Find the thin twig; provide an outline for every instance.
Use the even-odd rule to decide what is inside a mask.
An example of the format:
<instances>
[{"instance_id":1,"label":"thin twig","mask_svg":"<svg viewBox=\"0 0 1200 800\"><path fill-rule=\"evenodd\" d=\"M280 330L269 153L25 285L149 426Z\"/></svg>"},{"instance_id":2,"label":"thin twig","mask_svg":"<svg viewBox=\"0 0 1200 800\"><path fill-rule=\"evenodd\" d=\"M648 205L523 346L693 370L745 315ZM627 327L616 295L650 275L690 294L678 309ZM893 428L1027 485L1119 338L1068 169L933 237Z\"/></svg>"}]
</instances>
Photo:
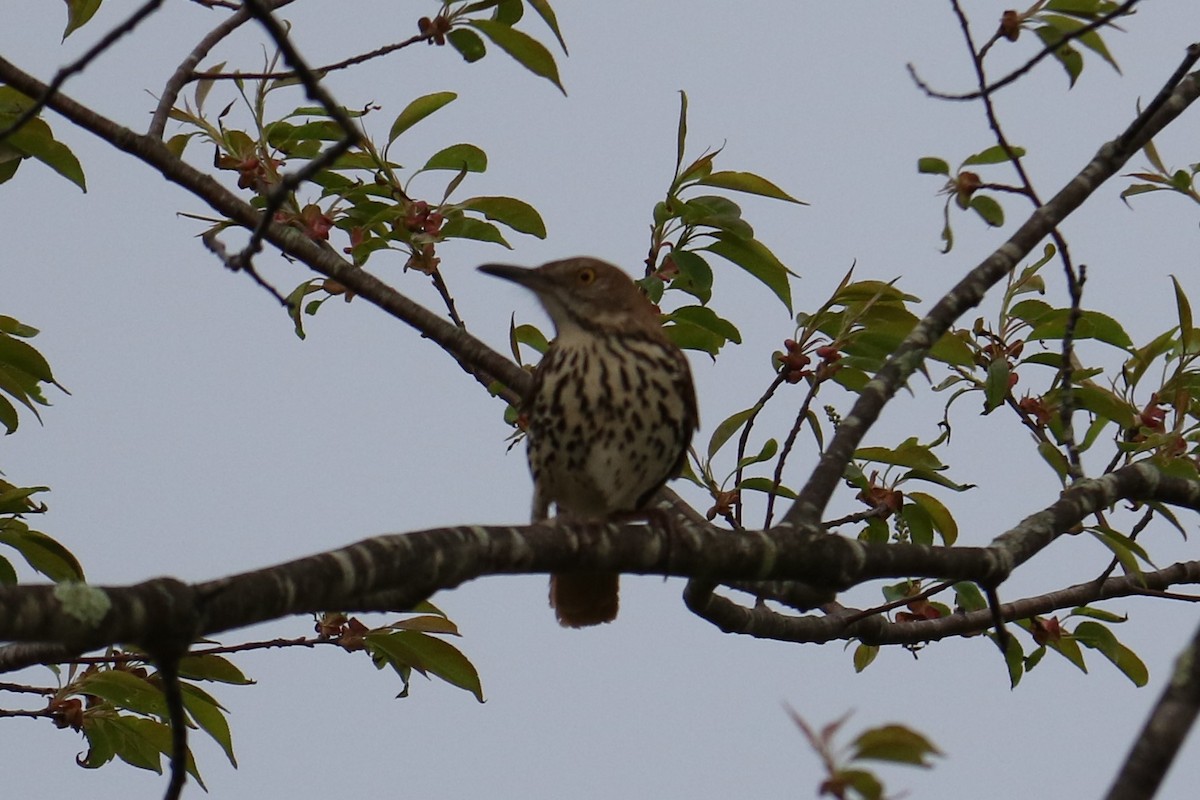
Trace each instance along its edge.
<instances>
[{"instance_id":1,"label":"thin twig","mask_svg":"<svg viewBox=\"0 0 1200 800\"><path fill-rule=\"evenodd\" d=\"M458 314L455 302L449 291L448 287L439 269L435 267L429 273L434 286L446 306L448 314L453 323L461 328L466 329L465 324Z\"/></svg>"},{"instance_id":2,"label":"thin twig","mask_svg":"<svg viewBox=\"0 0 1200 800\"><path fill-rule=\"evenodd\" d=\"M830 529L875 518L882 518L887 516L892 511L891 507L885 504L880 504L864 511L853 513L834 520L826 521L821 523L822 527Z\"/></svg>"},{"instance_id":3,"label":"thin twig","mask_svg":"<svg viewBox=\"0 0 1200 800\"><path fill-rule=\"evenodd\" d=\"M261 287L274 297L279 303L285 307L289 305L288 300L279 291L260 276L250 259L245 259L230 255L225 246L217 237L217 231L209 230L202 234L200 238L205 247L217 256L226 267L234 272L243 272L247 274Z\"/></svg>"},{"instance_id":4,"label":"thin twig","mask_svg":"<svg viewBox=\"0 0 1200 800\"><path fill-rule=\"evenodd\" d=\"M1072 481L1078 481L1085 477L1082 467L1079 449L1075 439L1073 423L1074 399L1073 373L1074 369L1074 333L1082 313L1081 304L1083 287L1086 280L1086 265L1080 264L1077 272L1071 268L1069 260L1064 263L1071 303L1062 340L1062 360L1059 368L1060 384L1060 400L1059 404L1060 422L1062 430L1061 440L1067 451L1068 465L1068 474Z\"/></svg>"},{"instance_id":5,"label":"thin twig","mask_svg":"<svg viewBox=\"0 0 1200 800\"><path fill-rule=\"evenodd\" d=\"M773 477L772 490L768 495L763 528L768 530L771 526L775 500L777 496L777 491L782 482L782 474L785 463L793 447L819 386L823 383L823 379L814 376L804 399L779 455Z\"/></svg>"},{"instance_id":6,"label":"thin twig","mask_svg":"<svg viewBox=\"0 0 1200 800\"><path fill-rule=\"evenodd\" d=\"M428 32L415 35L406 40L386 45L371 51L353 56L340 61L314 68L310 71L322 77L329 72L345 69L388 54L420 42L432 40L436 32L431 28ZM285 71L248 72L240 71L208 71L192 73L189 80L276 80L300 77L300 72L294 69Z\"/></svg>"},{"instance_id":7,"label":"thin twig","mask_svg":"<svg viewBox=\"0 0 1200 800\"><path fill-rule=\"evenodd\" d=\"M33 104L20 113L11 124L0 130L0 142L35 117L45 108L48 100L59 90L69 77L84 70L89 64L121 38L133 30L162 4L163 0L149 0L123 22L111 30L76 60L59 69L41 94L35 98Z\"/></svg>"},{"instance_id":8,"label":"thin twig","mask_svg":"<svg viewBox=\"0 0 1200 800\"><path fill-rule=\"evenodd\" d=\"M344 132L345 136L297 171L286 174L268 196L258 224L251 233L250 241L234 259L243 269L261 248L265 233L288 196L304 182L324 169L361 140L361 133L344 109L336 103L309 68L292 43L286 31L273 15L264 0L245 0L246 7L265 28L288 63L294 68L310 99L319 103Z\"/></svg>"},{"instance_id":9,"label":"thin twig","mask_svg":"<svg viewBox=\"0 0 1200 800\"><path fill-rule=\"evenodd\" d=\"M915 67L911 63L906 65L911 77L919 89L931 98L954 101L967 101L977 99L996 91L1012 83L1027 73L1040 62L1071 41L1102 27L1117 17L1129 13L1140 0L1129 0L1112 11L1075 30L1063 34L1059 40L1045 47L1030 60L1001 79L990 84L986 84L978 90L960 94L945 93L935 90L919 77Z\"/></svg>"},{"instance_id":10,"label":"thin twig","mask_svg":"<svg viewBox=\"0 0 1200 800\"><path fill-rule=\"evenodd\" d=\"M216 45L252 17L248 6L237 7L237 11L204 36L190 52L183 62L177 67L168 80L156 106L147 134L162 139L169 114L184 86L189 82L196 79L195 67ZM270 0L269 6L273 11L289 4L294 0Z\"/></svg>"},{"instance_id":11,"label":"thin twig","mask_svg":"<svg viewBox=\"0 0 1200 800\"><path fill-rule=\"evenodd\" d=\"M747 419L739 438L736 458L737 462L734 484L735 489L741 484L744 471L743 461L749 436L758 415L785 380L785 375L781 371L773 379L771 383L753 407L754 411ZM739 500L734 511L733 528L737 530L743 530L743 503Z\"/></svg>"},{"instance_id":12,"label":"thin twig","mask_svg":"<svg viewBox=\"0 0 1200 800\"><path fill-rule=\"evenodd\" d=\"M1084 478L1079 451L1074 437L1073 420L1074 405L1071 381L1073 330L1079 316L1083 280L1072 265L1068 245L1058 229L1054 227L1049 231L1063 265L1072 304L1071 317L1068 321L1068 329L1063 338L1063 352L1060 373L1061 382L1059 411L1062 429L1061 442L1067 451L1068 475L1074 481ZM989 127L1017 173L1022 185L1018 191L1028 197L1035 207L1040 209L1043 205L1018 153L1008 140L999 121L991 95L993 90L988 85L983 62L983 53L976 48L967 18L958 0L951 0L951 5L957 17L970 54Z\"/></svg>"},{"instance_id":13,"label":"thin twig","mask_svg":"<svg viewBox=\"0 0 1200 800\"><path fill-rule=\"evenodd\" d=\"M915 601L927 599L955 585L956 581L944 581L936 584L914 596L903 598L869 609L850 614L844 618L845 624L849 625L871 616L885 613L893 609L906 606Z\"/></svg>"}]
</instances>

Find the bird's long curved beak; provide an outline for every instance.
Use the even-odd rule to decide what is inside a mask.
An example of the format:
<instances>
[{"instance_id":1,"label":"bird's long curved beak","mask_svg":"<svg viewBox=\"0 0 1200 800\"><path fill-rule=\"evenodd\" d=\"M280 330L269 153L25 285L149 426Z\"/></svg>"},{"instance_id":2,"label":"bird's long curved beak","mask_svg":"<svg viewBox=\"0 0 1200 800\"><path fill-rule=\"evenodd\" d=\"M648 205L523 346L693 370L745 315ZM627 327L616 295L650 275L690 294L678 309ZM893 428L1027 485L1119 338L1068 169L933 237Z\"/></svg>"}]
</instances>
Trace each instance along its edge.
<instances>
[{"instance_id":1,"label":"bird's long curved beak","mask_svg":"<svg viewBox=\"0 0 1200 800\"><path fill-rule=\"evenodd\" d=\"M535 269L505 264L485 264L478 267L478 270L487 274L513 282L531 289L535 289L541 285L540 275Z\"/></svg>"}]
</instances>

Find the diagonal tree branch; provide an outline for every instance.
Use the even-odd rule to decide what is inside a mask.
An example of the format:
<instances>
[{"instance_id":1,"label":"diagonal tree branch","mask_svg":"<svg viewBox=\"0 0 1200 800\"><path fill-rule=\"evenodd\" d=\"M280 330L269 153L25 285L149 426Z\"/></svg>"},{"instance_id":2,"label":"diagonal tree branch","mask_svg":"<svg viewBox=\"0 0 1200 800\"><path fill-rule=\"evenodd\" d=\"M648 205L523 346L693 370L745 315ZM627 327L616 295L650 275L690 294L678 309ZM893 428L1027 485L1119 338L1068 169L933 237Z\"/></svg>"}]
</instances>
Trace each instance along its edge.
<instances>
[{"instance_id":1,"label":"diagonal tree branch","mask_svg":"<svg viewBox=\"0 0 1200 800\"><path fill-rule=\"evenodd\" d=\"M1135 738L1133 746L1106 796L1106 800L1148 800L1155 795L1171 764L1179 752L1200 711L1200 627L1177 658L1171 678L1141 731Z\"/></svg>"},{"instance_id":2,"label":"diagonal tree branch","mask_svg":"<svg viewBox=\"0 0 1200 800\"><path fill-rule=\"evenodd\" d=\"M264 231L264 240L321 274L334 279L368 301L409 325L468 365L502 382L501 396L513 403L527 387L531 377L524 370L465 331L426 309L367 272L307 238L297 229L271 222ZM47 98L47 106L70 121L153 168L168 180L180 186L209 205L212 209L251 231L260 222L260 212L235 195L213 178L191 166L171 153L163 142L156 137L139 134L104 117L59 91ZM46 86L0 56L0 80L30 96L40 96Z\"/></svg>"},{"instance_id":3,"label":"diagonal tree branch","mask_svg":"<svg viewBox=\"0 0 1200 800\"><path fill-rule=\"evenodd\" d=\"M1046 236L1089 197L1103 182L1114 175L1143 144L1172 122L1200 96L1200 73L1190 73L1179 82L1151 118L1144 122L1140 119L1117 139L1102 146L1089 163L1041 208L1035 210L1010 238L942 297L891 355L883 368L863 389L849 414L845 416L806 485L783 519L783 524L814 526L820 518L854 452L887 403L921 365L931 347L963 313L979 304L988 290L999 281Z\"/></svg>"},{"instance_id":4,"label":"diagonal tree branch","mask_svg":"<svg viewBox=\"0 0 1200 800\"><path fill-rule=\"evenodd\" d=\"M408 609L438 591L487 575L546 573L581 569L690 577L688 604L702 616L716 620L706 609L732 602L711 595L717 583L736 581L799 581L837 591L871 579L924 577L996 586L1023 560L1094 511L1120 500L1156 500L1200 511L1200 483L1166 476L1144 461L1102 478L1075 483L1056 504L1032 516L984 548L865 543L828 534L809 534L790 528L736 534L682 515L664 528L635 525L542 524L525 526L462 526L374 537L343 548L259 570L191 586L166 577L127 587L91 587L78 584L0 586L0 641L56 642L68 652L80 652L119 642L138 644L149 652L170 652L178 643L289 615L329 610L356 611ZM865 632L873 622L864 620L860 629Z\"/></svg>"}]
</instances>

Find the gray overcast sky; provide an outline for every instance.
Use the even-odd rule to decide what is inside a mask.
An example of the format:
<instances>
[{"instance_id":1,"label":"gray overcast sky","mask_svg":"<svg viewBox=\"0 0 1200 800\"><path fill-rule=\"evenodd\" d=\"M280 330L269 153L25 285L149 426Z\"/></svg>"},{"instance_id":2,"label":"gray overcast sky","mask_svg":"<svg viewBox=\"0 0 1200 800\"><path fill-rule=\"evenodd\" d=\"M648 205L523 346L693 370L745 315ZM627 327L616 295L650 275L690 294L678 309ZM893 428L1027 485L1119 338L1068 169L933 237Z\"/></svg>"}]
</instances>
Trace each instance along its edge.
<instances>
[{"instance_id":1,"label":"gray overcast sky","mask_svg":"<svg viewBox=\"0 0 1200 800\"><path fill-rule=\"evenodd\" d=\"M201 580L283 561L378 534L466 522L523 522L530 490L522 452L506 453L500 403L487 397L444 354L365 302L327 304L301 343L271 299L244 277L227 273L193 237L201 228L174 213L207 210L145 168L47 115L86 166L88 195L32 164L0 191L7 246L2 312L43 329L36 342L71 393L3 443L2 466L14 482L51 484L51 513L37 523L76 551L94 583L125 583L163 574ZM818 725L855 709L848 730L899 720L928 734L948 756L932 772L882 767L889 787L921 797L1097 797L1108 784L1199 616L1193 606L1133 600L1105 606L1133 618L1116 631L1151 667L1151 685L1139 691L1094 652L1089 676L1050 656L1012 692L994 648L980 640L948 640L913 655L888 649L860 676L841 647L792 646L724 635L684 610L678 580L624 578L621 619L596 631L560 631L545 603L545 577L488 578L434 598L462 627L461 645L482 673L487 704L440 683L415 682L412 698L393 700L399 682L340 650L259 653L236 658L259 686L215 689L230 711L240 768L234 771L201 735L192 740L213 796L596 797L810 797L821 779L817 762L782 709L785 702ZM465 182L462 194L510 194L535 204L550 227L546 242L514 235L514 251L450 244L441 251L447 278L472 332L503 349L509 316L542 322L531 296L473 273L483 260L529 263L586 252L635 270L646 252L649 211L670 180L680 88L691 97L690 151L726 145L717 164L763 173L812 207L743 200L760 238L796 271L797 310L816 307L855 261L859 278L894 279L929 304L1004 237L959 217L953 254L940 256L938 180L915 173L918 156L941 155L953 163L991 144L979 107L928 101L910 83L905 62L946 90L970 89L970 65L947 3L558 3L559 18L572 55L558 58L568 98L499 54L468 67L448 48L414 48L331 78L330 87L347 107L377 103L376 136L414 95L454 90L460 99L407 134L398 160L413 165L450 142L471 141L488 151L490 170ZM1159 88L1200 31L1200 6L1190 0L1147 0L1121 33L1106 34L1123 77L1092 55L1075 90L1050 62L999 98L999 112L1044 196L1052 193ZM1171 273L1199 298L1195 212L1176 199L1145 197L1126 209L1114 181L1065 226L1076 261L1090 265L1086 306L1120 315L1137 342L1172 325ZM982 544L1055 496L1058 484L1010 419L980 419L970 401L956 406L952 477L982 487L948 501L959 516L962 544ZM166 75L222 13L174 2L64 90L140 130ZM762 286L722 268L717 311L743 327L746 345L726 351L717 365L694 357L705 429L751 402L770 380L768 353L793 331L787 314ZM9 719L0 728L6 796L157 796L162 779L118 764L90 774L70 764L85 743L44 723ZM436 4L300 2L285 12L310 63L323 63L407 37ZM22 3L0 28L0 54L45 79L135 6L110 0L91 24L61 47L62 4ZM1108 560L1092 541L1068 540L1004 589L1008 599L1094 577ZM933 438L941 399L924 392L887 413L869 443ZM252 70L260 65L264 34L249 25L210 58ZM1196 110L1158 141L1166 162L1195 160ZM1190 798L1200 777L1195 736L1159 796ZM433 308L438 303L422 278L378 257L372 271ZM1151 530L1145 541L1161 565L1193 554L1171 529ZM285 291L308 275L268 254L258 268ZM309 632L301 617L240 633L249 639ZM994 74L1034 51L1029 37L999 48ZM982 40L1005 4L969 3ZM440 197L436 177L418 180L413 191ZM1008 198L1009 226L1026 212ZM1051 269L1052 303L1066 295ZM833 511L856 509L846 492ZM231 100L217 88L210 109ZM522 27L548 39L532 18Z\"/></svg>"}]
</instances>

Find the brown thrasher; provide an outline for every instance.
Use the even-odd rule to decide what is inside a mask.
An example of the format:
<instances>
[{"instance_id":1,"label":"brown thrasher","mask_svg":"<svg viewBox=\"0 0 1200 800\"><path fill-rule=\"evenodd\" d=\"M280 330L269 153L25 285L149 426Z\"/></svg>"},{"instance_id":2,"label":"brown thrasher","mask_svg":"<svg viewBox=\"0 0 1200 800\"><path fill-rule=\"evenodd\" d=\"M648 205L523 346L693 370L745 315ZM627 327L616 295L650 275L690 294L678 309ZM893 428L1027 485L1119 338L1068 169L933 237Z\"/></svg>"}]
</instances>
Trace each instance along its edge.
<instances>
[{"instance_id":1,"label":"brown thrasher","mask_svg":"<svg viewBox=\"0 0 1200 800\"><path fill-rule=\"evenodd\" d=\"M479 268L486 273L517 283L534 292L554 323L557 335L534 372L533 387L521 409L527 422L528 458L534 485L532 521L546 520L551 501L563 519L597 522L640 510L667 480L678 475L698 421L696 399L687 359L663 331L657 310L625 272L603 261L581 257L552 262L533 269L492 263ZM615 573L584 571L551 575L550 602L562 626L581 627L612 621L617 616L619 575Z\"/></svg>"}]
</instances>

